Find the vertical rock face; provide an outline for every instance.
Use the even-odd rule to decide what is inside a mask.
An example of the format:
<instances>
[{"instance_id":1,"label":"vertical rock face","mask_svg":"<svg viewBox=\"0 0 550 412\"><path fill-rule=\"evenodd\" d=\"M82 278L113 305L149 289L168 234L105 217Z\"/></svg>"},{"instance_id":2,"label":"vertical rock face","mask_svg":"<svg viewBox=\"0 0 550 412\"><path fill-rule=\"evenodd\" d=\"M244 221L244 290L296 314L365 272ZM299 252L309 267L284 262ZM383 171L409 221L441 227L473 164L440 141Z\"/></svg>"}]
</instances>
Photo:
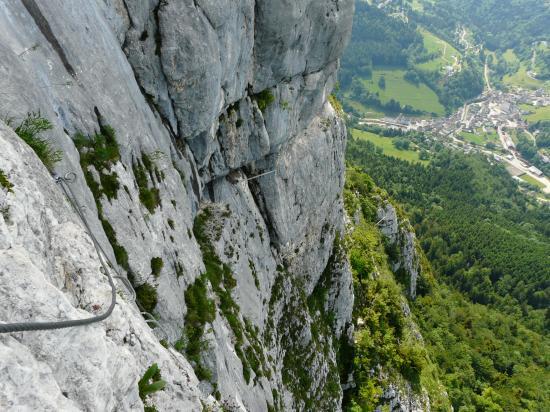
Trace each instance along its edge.
<instances>
[{"instance_id":1,"label":"vertical rock face","mask_svg":"<svg viewBox=\"0 0 550 412\"><path fill-rule=\"evenodd\" d=\"M420 274L420 260L418 252L416 248L416 235L408 222L398 218L395 207L388 202L376 212L381 223L379 223L381 232L387 237L391 245L397 252L394 258L393 268L394 272L402 271L408 279L409 291L409 296L414 299L416 296L418 278Z\"/></svg>"},{"instance_id":2,"label":"vertical rock face","mask_svg":"<svg viewBox=\"0 0 550 412\"><path fill-rule=\"evenodd\" d=\"M353 0L73 0L5 0L0 8L0 111L17 124L30 112L38 112L54 124L47 136L64 157L55 169L60 173L74 172L77 180L72 186L92 230L117 268L133 282L142 305L158 319L159 327L150 330L134 304L122 293L113 316L103 323L80 329L1 336L0 367L9 377L0 384L0 409L16 410L27 404L58 410L141 410L137 382L151 363L158 363L167 388L144 398L160 410L201 410L204 404L234 410L339 410L342 396L337 361L338 341L349 336L353 298L349 269L338 238L343 229L342 192L346 129L327 100L335 82L338 60L351 29ZM0 306L2 322L83 317L108 301L108 287L84 228L37 158L5 124L0 125L0 168L14 186L10 191L0 186L0 213L0 287L9 304ZM104 137L114 129L118 154L107 161L97 161L97 136Z\"/></svg>"}]
</instances>

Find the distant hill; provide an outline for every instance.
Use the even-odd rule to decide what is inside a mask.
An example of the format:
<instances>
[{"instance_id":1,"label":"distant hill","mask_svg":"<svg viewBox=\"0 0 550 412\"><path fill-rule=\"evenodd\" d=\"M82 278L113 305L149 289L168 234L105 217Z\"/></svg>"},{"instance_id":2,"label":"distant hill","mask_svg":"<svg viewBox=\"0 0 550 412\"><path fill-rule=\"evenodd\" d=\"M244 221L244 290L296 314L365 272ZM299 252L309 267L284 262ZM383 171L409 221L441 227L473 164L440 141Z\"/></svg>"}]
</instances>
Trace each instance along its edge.
<instances>
[{"instance_id":1,"label":"distant hill","mask_svg":"<svg viewBox=\"0 0 550 412\"><path fill-rule=\"evenodd\" d=\"M478 59L463 55L453 44L441 38L402 13L396 13L362 2L357 4L352 39L342 61L341 79L342 97L347 110L365 116L370 112L395 115L402 113L413 116L438 116L457 108L467 100L480 94L483 90L482 69Z\"/></svg>"},{"instance_id":2,"label":"distant hill","mask_svg":"<svg viewBox=\"0 0 550 412\"><path fill-rule=\"evenodd\" d=\"M502 87L518 86L532 89L545 87L550 90L550 49L547 43L550 40L550 2L541 0L440 0L436 2L430 0L406 0L405 2L391 2L396 4L393 7L402 7L409 18L449 41L458 41L457 28L466 28L470 38L470 43L483 45L479 61L484 62L485 56L489 56L489 62L495 82ZM398 3L403 3L402 6L397 6Z\"/></svg>"},{"instance_id":3,"label":"distant hill","mask_svg":"<svg viewBox=\"0 0 550 412\"><path fill-rule=\"evenodd\" d=\"M465 25L473 32L476 39L484 43L485 47L492 51L514 49L517 53L529 55L532 43L549 39L550 2L542 0L440 0L436 1L424 0L407 0L403 2L405 8L409 10L415 21L433 31L449 39L453 39L457 25Z\"/></svg>"},{"instance_id":4,"label":"distant hill","mask_svg":"<svg viewBox=\"0 0 550 412\"><path fill-rule=\"evenodd\" d=\"M533 89L544 88L550 89L550 47L549 42L550 2L537 0L439 0L357 2L351 42L343 58L340 79L342 89L341 96L347 111L361 116L374 117L386 115L437 116L454 111L466 101L483 92L483 66L488 63L492 83L499 89L514 86Z\"/></svg>"}]
</instances>

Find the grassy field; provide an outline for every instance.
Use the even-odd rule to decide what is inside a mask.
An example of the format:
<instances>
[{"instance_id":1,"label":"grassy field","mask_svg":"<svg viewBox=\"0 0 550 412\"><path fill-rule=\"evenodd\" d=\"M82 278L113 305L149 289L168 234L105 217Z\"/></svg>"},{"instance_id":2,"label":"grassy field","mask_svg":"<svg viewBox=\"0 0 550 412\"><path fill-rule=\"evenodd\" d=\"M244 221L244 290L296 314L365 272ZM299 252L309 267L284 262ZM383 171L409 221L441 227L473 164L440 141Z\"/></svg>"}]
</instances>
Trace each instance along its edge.
<instances>
[{"instance_id":1,"label":"grassy field","mask_svg":"<svg viewBox=\"0 0 550 412\"><path fill-rule=\"evenodd\" d=\"M398 101L402 106L409 105L416 109L439 115L443 115L445 111L444 107L442 106L436 93L423 83L417 86L409 82L404 79L405 70L392 68L380 68L373 70L372 79L363 80L364 85L373 93L378 93L382 102L385 103L392 99ZM380 88L379 81L381 77L385 78L386 85L385 89Z\"/></svg>"},{"instance_id":2,"label":"grassy field","mask_svg":"<svg viewBox=\"0 0 550 412\"><path fill-rule=\"evenodd\" d=\"M546 120L550 121L550 106L540 107L536 107L531 105L523 104L519 107L524 111L530 112L530 114L523 116L527 122L532 123L542 120Z\"/></svg>"},{"instance_id":3,"label":"grassy field","mask_svg":"<svg viewBox=\"0 0 550 412\"><path fill-rule=\"evenodd\" d=\"M515 74L511 75L505 75L503 79L504 83L511 86L518 86L527 89L537 89L543 87L543 81L535 80L527 76L527 68L525 63L521 63L519 70Z\"/></svg>"},{"instance_id":4,"label":"grassy field","mask_svg":"<svg viewBox=\"0 0 550 412\"><path fill-rule=\"evenodd\" d=\"M499 140L497 133L493 131L493 132L488 133L481 131L483 130L479 130L475 133L465 132L461 132L460 135L464 140L474 144L480 145L484 145L487 143L492 142L497 143Z\"/></svg>"},{"instance_id":5,"label":"grassy field","mask_svg":"<svg viewBox=\"0 0 550 412\"><path fill-rule=\"evenodd\" d=\"M527 74L528 68L531 63L527 61L519 62L518 58L515 54L513 50L507 50L503 55L503 59L510 63L520 63L518 71L512 75L505 75L503 79L503 83L512 86L518 86L527 89L534 89L545 88L546 90L550 90L550 81L543 81L530 78Z\"/></svg>"},{"instance_id":6,"label":"grassy field","mask_svg":"<svg viewBox=\"0 0 550 412\"><path fill-rule=\"evenodd\" d=\"M546 187L544 185L534 178L527 174L522 174L524 175L520 175L519 177L526 182L531 184L542 189L542 188Z\"/></svg>"},{"instance_id":7,"label":"grassy field","mask_svg":"<svg viewBox=\"0 0 550 412\"><path fill-rule=\"evenodd\" d=\"M460 135L463 139L469 142L476 144L481 145L484 143L482 137L476 134L462 131Z\"/></svg>"},{"instance_id":8,"label":"grassy field","mask_svg":"<svg viewBox=\"0 0 550 412\"><path fill-rule=\"evenodd\" d=\"M453 65L455 64L455 59L451 56L457 56L460 60L462 57L460 52L448 43L423 28L419 28L418 31L423 37L425 47L430 54L434 53L438 53L440 57L431 60L427 62L415 65L418 69L432 71L438 71L443 69L443 67Z\"/></svg>"},{"instance_id":9,"label":"grassy field","mask_svg":"<svg viewBox=\"0 0 550 412\"><path fill-rule=\"evenodd\" d=\"M550 82L546 82L530 78L527 74L530 65L530 61L521 61L512 49L508 49L502 55L502 59L511 65L519 65L519 68L517 72L511 75L505 75L503 79L503 83L512 86L517 86L528 89L532 89L545 88L550 91Z\"/></svg>"},{"instance_id":10,"label":"grassy field","mask_svg":"<svg viewBox=\"0 0 550 412\"><path fill-rule=\"evenodd\" d=\"M411 5L413 10L418 11L422 11L424 10L424 6L420 0L412 0L412 4Z\"/></svg>"},{"instance_id":11,"label":"grassy field","mask_svg":"<svg viewBox=\"0 0 550 412\"><path fill-rule=\"evenodd\" d=\"M376 134L355 129L352 129L352 133L353 137L368 140L376 146L382 149L384 154L398 158L404 160L411 162L419 162L425 164L430 163L427 161L419 159L419 152L411 150L399 150L394 147L393 143L393 139L388 137L380 136Z\"/></svg>"}]
</instances>

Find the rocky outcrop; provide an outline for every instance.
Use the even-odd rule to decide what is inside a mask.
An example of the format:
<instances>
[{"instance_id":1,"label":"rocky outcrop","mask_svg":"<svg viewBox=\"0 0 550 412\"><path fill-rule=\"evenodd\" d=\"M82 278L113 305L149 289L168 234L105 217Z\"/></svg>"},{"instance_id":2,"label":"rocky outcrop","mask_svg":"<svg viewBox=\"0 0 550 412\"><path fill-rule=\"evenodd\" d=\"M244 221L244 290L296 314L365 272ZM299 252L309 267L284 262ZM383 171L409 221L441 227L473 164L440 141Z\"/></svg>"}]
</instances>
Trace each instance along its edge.
<instances>
[{"instance_id":1,"label":"rocky outcrop","mask_svg":"<svg viewBox=\"0 0 550 412\"><path fill-rule=\"evenodd\" d=\"M386 238L388 242L386 249L392 266L392 270L396 278L407 286L408 297L414 300L417 294L417 283L422 273L422 267L415 233L408 220L403 217L389 201L381 201L378 207L377 214L378 224L380 231ZM426 389L413 388L410 382L402 378L396 379L384 389L377 412L383 411L383 407L389 407L389 411L402 412L416 412L431 411L430 399ZM412 314L407 300L403 299L401 305L410 335L423 346L424 341L417 324Z\"/></svg>"},{"instance_id":2,"label":"rocky outcrop","mask_svg":"<svg viewBox=\"0 0 550 412\"><path fill-rule=\"evenodd\" d=\"M353 365L347 365L347 371L350 375L349 384L345 385L347 397L364 408L370 408L378 412L387 411L412 412L431 410L430 400L447 396L437 378L426 377L427 371L434 367L427 355L424 339L411 306L416 294L425 294L431 282L431 272L405 213L388 195L386 191L376 186L369 176L350 166L347 171L348 179L344 195L346 208L347 245L353 270L355 291L357 297L353 314L355 329L352 347L355 352ZM399 355L383 359L390 353L416 353L416 366L402 366L414 358L410 355L399 360ZM383 324L393 324L392 331L385 334Z\"/></svg>"},{"instance_id":3,"label":"rocky outcrop","mask_svg":"<svg viewBox=\"0 0 550 412\"><path fill-rule=\"evenodd\" d=\"M389 410L393 412L423 412L430 411L430 403L428 394L426 392L418 393L411 388L410 384L400 384L402 385L392 384L384 391L381 398L384 404L389 406ZM375 412L380 412L383 410L380 406Z\"/></svg>"},{"instance_id":4,"label":"rocky outcrop","mask_svg":"<svg viewBox=\"0 0 550 412\"><path fill-rule=\"evenodd\" d=\"M392 256L393 264L393 271L406 277L409 291L409 296L414 299L417 292L417 283L420 273L420 257L417 249L416 240L416 235L407 220L398 218L397 212L394 206L388 202L378 209L377 214L381 231L388 239L391 246L395 251Z\"/></svg>"},{"instance_id":5,"label":"rocky outcrop","mask_svg":"<svg viewBox=\"0 0 550 412\"><path fill-rule=\"evenodd\" d=\"M167 387L149 397L159 410L201 410L201 401L239 410L261 411L274 410L339 410L341 395L336 359L336 340L349 333L353 296L349 268L336 240L343 229L342 197L346 128L326 100L335 82L338 61L351 27L353 0L300 0L295 2L194 0L83 0L67 1L6 0L0 10L0 110L17 124L30 112L38 112L54 125L45 135L64 155L55 170L77 174L73 188L96 237L120 271L129 277L161 326L151 331L132 302L121 297L112 318L96 326L57 332L24 333L0 337L0 368L5 371L24 370L26 374L10 372L0 395L1 409L16 410L21 405L50 405L71 410L141 410L137 381L149 365L158 362ZM13 184L13 192L1 191L2 202L11 212L0 217L1 288L9 300L0 311L2 321L83 317L99 302L107 301L108 289L87 235L45 169L9 129L2 124L0 167ZM214 316L201 324L193 323L192 293L199 291L215 306ZM117 156L99 161L92 155L109 130L115 131ZM191 350L192 327L201 329L201 351ZM219 285L211 269L214 264L226 273ZM202 234L196 216L209 216L203 224L208 230Z\"/></svg>"}]
</instances>

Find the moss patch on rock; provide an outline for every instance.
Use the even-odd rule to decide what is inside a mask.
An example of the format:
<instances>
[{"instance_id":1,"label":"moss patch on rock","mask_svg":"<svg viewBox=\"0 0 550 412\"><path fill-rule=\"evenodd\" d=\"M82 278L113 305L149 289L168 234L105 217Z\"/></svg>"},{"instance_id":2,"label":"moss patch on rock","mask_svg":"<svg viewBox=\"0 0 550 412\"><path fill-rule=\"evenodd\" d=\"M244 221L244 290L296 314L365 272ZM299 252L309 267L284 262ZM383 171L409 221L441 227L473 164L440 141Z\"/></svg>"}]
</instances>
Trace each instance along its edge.
<instances>
[{"instance_id":1,"label":"moss patch on rock","mask_svg":"<svg viewBox=\"0 0 550 412\"><path fill-rule=\"evenodd\" d=\"M116 199L120 186L117 173L112 170L113 166L120 160L120 155L118 143L116 139L116 134L113 128L109 126L102 126L99 133L97 133L92 136L86 136L81 133L77 133L73 140L76 147L80 154L80 163L88 185L92 191L96 199L101 198L102 194L106 196L108 200ZM95 179L89 167L93 167L99 175L99 184Z\"/></svg>"},{"instance_id":2,"label":"moss patch on rock","mask_svg":"<svg viewBox=\"0 0 550 412\"><path fill-rule=\"evenodd\" d=\"M142 152L140 159L135 159L132 164L132 167L139 193L139 198L144 207L152 214L155 213L156 208L161 205L160 191L156 185L164 180L164 173L159 170L152 157Z\"/></svg>"},{"instance_id":3,"label":"moss patch on rock","mask_svg":"<svg viewBox=\"0 0 550 412\"><path fill-rule=\"evenodd\" d=\"M152 313L157 305L158 300L158 296L157 291L155 287L147 283L146 283L135 288L136 296L136 301L138 302L145 312Z\"/></svg>"},{"instance_id":4,"label":"moss patch on rock","mask_svg":"<svg viewBox=\"0 0 550 412\"><path fill-rule=\"evenodd\" d=\"M120 159L120 153L115 131L112 127L107 125L100 128L100 132L90 136L86 136L81 133L77 133L74 138L74 143L80 155L80 164L85 177L86 182L91 191L95 201L98 212L98 217L102 225L106 235L113 249L117 263L128 272L130 272L128 260L128 255L124 247L120 245L117 239L115 230L103 214L103 207L100 199L104 196L109 200L116 199L119 187L118 176L115 172L111 172L112 168ZM95 169L99 175L99 182L96 181L92 172L91 167Z\"/></svg>"},{"instance_id":5,"label":"moss patch on rock","mask_svg":"<svg viewBox=\"0 0 550 412\"><path fill-rule=\"evenodd\" d=\"M0 186L1 186L8 192L13 192L13 185L8 179L6 175L2 169L0 169Z\"/></svg>"},{"instance_id":6,"label":"moss patch on rock","mask_svg":"<svg viewBox=\"0 0 550 412\"><path fill-rule=\"evenodd\" d=\"M161 257L153 257L151 260L150 264L151 268L151 272L154 277L157 278L159 277L163 267L164 267L164 263Z\"/></svg>"}]
</instances>

